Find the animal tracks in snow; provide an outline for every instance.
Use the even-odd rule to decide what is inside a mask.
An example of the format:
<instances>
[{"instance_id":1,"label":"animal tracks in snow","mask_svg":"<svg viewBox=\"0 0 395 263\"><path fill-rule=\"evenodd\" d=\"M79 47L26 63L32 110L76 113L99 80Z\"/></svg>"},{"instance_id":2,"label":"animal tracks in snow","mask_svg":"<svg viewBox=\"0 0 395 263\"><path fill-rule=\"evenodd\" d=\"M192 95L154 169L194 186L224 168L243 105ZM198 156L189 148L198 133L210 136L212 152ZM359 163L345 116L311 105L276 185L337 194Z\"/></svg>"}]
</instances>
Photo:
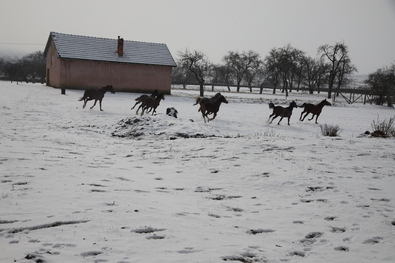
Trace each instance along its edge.
<instances>
[{"instance_id":1,"label":"animal tracks in snow","mask_svg":"<svg viewBox=\"0 0 395 263\"><path fill-rule=\"evenodd\" d=\"M395 149L389 147L394 139L373 139L355 136L379 115L385 117L392 116L394 111L373 105L356 105L330 108L322 121L333 121L343 129L341 137L333 139L321 136L317 124L296 122L286 125L267 126L263 117L268 111L266 93L258 103L247 103L233 98L227 107L221 108L220 117L206 124L200 119L192 97L167 96L165 103L174 104L180 111L179 119L169 118L160 112L155 116L132 116L128 104L134 101L134 94L120 92L106 99L106 111L82 111L74 105L81 91L69 90L67 96L60 96L56 90L44 86L10 85L1 82L0 86L4 108L0 108L3 124L1 131L0 163L2 171L0 178L0 262L114 262L121 263L144 262L354 262L392 262L395 257L393 246L395 223L393 186Z\"/></svg>"}]
</instances>

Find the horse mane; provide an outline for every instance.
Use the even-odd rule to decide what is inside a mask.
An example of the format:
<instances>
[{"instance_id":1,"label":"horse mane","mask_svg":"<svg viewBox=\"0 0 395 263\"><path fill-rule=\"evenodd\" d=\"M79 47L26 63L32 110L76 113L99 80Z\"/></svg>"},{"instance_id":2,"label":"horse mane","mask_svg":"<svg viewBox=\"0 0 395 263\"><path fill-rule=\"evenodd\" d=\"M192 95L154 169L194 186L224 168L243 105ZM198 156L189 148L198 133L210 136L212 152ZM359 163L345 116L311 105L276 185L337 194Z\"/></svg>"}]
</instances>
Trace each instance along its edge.
<instances>
[{"instance_id":1,"label":"horse mane","mask_svg":"<svg viewBox=\"0 0 395 263\"><path fill-rule=\"evenodd\" d=\"M112 85L105 85L107 86L103 86L96 88L99 90L104 90L108 88L112 88Z\"/></svg>"},{"instance_id":2,"label":"horse mane","mask_svg":"<svg viewBox=\"0 0 395 263\"><path fill-rule=\"evenodd\" d=\"M318 102L317 106L320 105L324 104L328 101L325 99L323 100L319 103Z\"/></svg>"}]
</instances>

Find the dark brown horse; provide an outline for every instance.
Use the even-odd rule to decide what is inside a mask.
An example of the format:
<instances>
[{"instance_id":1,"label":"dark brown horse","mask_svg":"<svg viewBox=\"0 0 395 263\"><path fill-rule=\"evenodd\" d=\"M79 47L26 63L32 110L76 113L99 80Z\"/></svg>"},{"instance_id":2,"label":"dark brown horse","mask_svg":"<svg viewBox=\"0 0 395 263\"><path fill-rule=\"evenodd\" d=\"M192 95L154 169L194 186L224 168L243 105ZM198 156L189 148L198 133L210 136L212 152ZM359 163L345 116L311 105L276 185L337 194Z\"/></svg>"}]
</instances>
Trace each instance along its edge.
<instances>
[{"instance_id":1,"label":"dark brown horse","mask_svg":"<svg viewBox=\"0 0 395 263\"><path fill-rule=\"evenodd\" d=\"M287 108L285 108L281 106L276 106L272 103L269 103L269 108L272 109L273 109L273 113L269 116L269 121L271 117L273 117L270 122L271 124L273 120L279 116L281 117L281 118L278 123L278 126L284 117L288 118L288 125L290 125L290 119L294 107L297 107L297 104L293 100Z\"/></svg>"},{"instance_id":2,"label":"dark brown horse","mask_svg":"<svg viewBox=\"0 0 395 263\"><path fill-rule=\"evenodd\" d=\"M321 112L323 107L326 105L331 106L331 103L330 103L325 99L318 104L316 105L308 103L304 103L301 107L304 107L304 109L300 116L300 121L303 121L307 115L311 113L313 114L311 118L307 120L312 120L316 115L316 118L315 123L317 124L318 123L317 120ZM304 117L302 118L303 113L305 113Z\"/></svg>"},{"instance_id":3,"label":"dark brown horse","mask_svg":"<svg viewBox=\"0 0 395 263\"><path fill-rule=\"evenodd\" d=\"M207 102L201 105L198 111L201 111L204 121L206 122L206 117L207 119L207 121L214 120L216 116L222 102L227 104L228 102L223 95L218 95L215 101ZM208 116L210 114L214 113L212 114L214 114L213 118L210 119Z\"/></svg>"},{"instance_id":4,"label":"dark brown horse","mask_svg":"<svg viewBox=\"0 0 395 263\"><path fill-rule=\"evenodd\" d=\"M216 93L213 97L209 98L205 97L196 97L196 103L194 105L200 104L200 105L204 104L208 102L212 102L211 103L215 102L218 97L222 96L221 93Z\"/></svg>"},{"instance_id":5,"label":"dark brown horse","mask_svg":"<svg viewBox=\"0 0 395 263\"><path fill-rule=\"evenodd\" d=\"M142 100L141 102L142 110L141 117L147 109L152 110L152 114L153 116L156 111L156 108L159 106L160 102L162 99L165 100L164 94L163 93L159 93L155 98L151 97L147 97Z\"/></svg>"},{"instance_id":6,"label":"dark brown horse","mask_svg":"<svg viewBox=\"0 0 395 263\"><path fill-rule=\"evenodd\" d=\"M136 103L135 104L131 109L132 111L136 106L137 105L142 102L145 98L150 97L154 98L159 95L159 94L158 90L155 89L150 96L146 95L142 95L135 99ZM136 112L137 113L142 107L142 105L140 105Z\"/></svg>"},{"instance_id":7,"label":"dark brown horse","mask_svg":"<svg viewBox=\"0 0 395 263\"><path fill-rule=\"evenodd\" d=\"M116 93L115 92L112 85L107 85L102 87L89 89L85 90L83 97L78 100L80 101L84 100L83 108L85 108L87 101L91 100L95 100L95 101L92 107L89 108L91 109L95 106L97 101L99 101L100 107L100 111L102 111L102 100L104 96L104 94L108 91L112 93Z\"/></svg>"}]
</instances>

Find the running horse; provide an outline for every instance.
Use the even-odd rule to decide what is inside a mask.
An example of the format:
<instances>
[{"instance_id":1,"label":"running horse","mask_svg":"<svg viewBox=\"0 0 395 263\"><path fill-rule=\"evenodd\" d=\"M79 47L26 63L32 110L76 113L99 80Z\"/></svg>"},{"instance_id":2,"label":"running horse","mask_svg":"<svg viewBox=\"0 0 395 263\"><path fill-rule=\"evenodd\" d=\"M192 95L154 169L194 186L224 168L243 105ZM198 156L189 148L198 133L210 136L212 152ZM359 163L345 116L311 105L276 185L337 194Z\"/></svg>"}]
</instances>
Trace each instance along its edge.
<instances>
[{"instance_id":1,"label":"running horse","mask_svg":"<svg viewBox=\"0 0 395 263\"><path fill-rule=\"evenodd\" d=\"M134 100L136 101L135 105L130 109L133 110L136 106L137 105L147 98L150 97L154 98L158 96L159 94L158 90L155 89L150 96L145 94L140 96ZM137 114L139 110L140 109L141 109L143 105L140 105L137 110L136 113Z\"/></svg>"},{"instance_id":2,"label":"running horse","mask_svg":"<svg viewBox=\"0 0 395 263\"><path fill-rule=\"evenodd\" d=\"M91 100L95 100L95 101L92 107L89 108L91 109L96 105L97 101L99 101L100 107L100 111L104 111L102 109L102 100L104 96L104 94L108 91L114 94L115 92L112 85L107 85L102 87L97 88L93 88L85 90L83 97L80 98L79 101L84 101L83 108L85 108L87 101Z\"/></svg>"},{"instance_id":3,"label":"running horse","mask_svg":"<svg viewBox=\"0 0 395 263\"><path fill-rule=\"evenodd\" d=\"M207 117L207 121L214 120L216 116L222 102L228 104L228 102L224 96L222 95L218 95L215 100L209 101L200 105L200 108L197 110L201 112L204 120L205 123ZM207 115L212 114L213 112L214 116L210 119Z\"/></svg>"},{"instance_id":4,"label":"running horse","mask_svg":"<svg viewBox=\"0 0 395 263\"><path fill-rule=\"evenodd\" d=\"M271 124L273 120L279 116L281 117L278 123L278 126L284 117L288 118L288 125L290 125L290 118L292 114L293 108L297 107L297 104L293 100L287 108L285 108L281 106L276 106L272 103L269 103L269 108L272 109L273 109L273 113L269 116L269 121L271 117L273 117L270 122Z\"/></svg>"},{"instance_id":5,"label":"running horse","mask_svg":"<svg viewBox=\"0 0 395 263\"><path fill-rule=\"evenodd\" d=\"M220 93L216 93L213 97L209 98L205 97L196 97L196 103L192 105L196 105L198 104L202 105L208 102L212 102L211 103L215 102L218 97L222 96L222 94Z\"/></svg>"},{"instance_id":6,"label":"running horse","mask_svg":"<svg viewBox=\"0 0 395 263\"><path fill-rule=\"evenodd\" d=\"M316 105L308 103L304 103L301 107L304 107L304 109L300 116L300 121L303 121L308 114L312 113L312 116L309 120L308 118L309 122L311 120L316 116L316 118L315 123L318 124L317 120L321 112L323 107L326 105L331 106L332 104L325 99ZM303 113L305 113L304 117L302 118Z\"/></svg>"},{"instance_id":7,"label":"running horse","mask_svg":"<svg viewBox=\"0 0 395 263\"><path fill-rule=\"evenodd\" d=\"M165 100L164 94L162 93L160 93L154 98L150 96L146 97L143 100L142 98L141 105L140 105L142 108L141 116L143 115L145 111L150 112L152 109L152 114L153 116L155 112L156 114L156 109L159 105L161 100ZM138 111L137 109L136 113L137 115L137 111Z\"/></svg>"}]
</instances>

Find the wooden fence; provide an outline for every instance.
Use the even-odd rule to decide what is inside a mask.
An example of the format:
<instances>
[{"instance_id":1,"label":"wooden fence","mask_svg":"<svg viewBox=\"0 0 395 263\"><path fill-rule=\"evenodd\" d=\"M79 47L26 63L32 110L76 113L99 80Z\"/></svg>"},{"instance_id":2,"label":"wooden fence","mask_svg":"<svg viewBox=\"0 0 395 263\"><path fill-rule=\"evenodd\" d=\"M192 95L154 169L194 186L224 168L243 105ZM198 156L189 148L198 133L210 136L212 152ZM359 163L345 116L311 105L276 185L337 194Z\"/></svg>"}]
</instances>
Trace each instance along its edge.
<instances>
[{"instance_id":1,"label":"wooden fence","mask_svg":"<svg viewBox=\"0 0 395 263\"><path fill-rule=\"evenodd\" d=\"M348 104L352 104L359 101L364 103L364 104L368 103L372 104L376 96L372 92L370 89L360 87L355 88L350 88L332 89L332 100L335 101L339 97L343 98ZM211 83L205 83L204 88L207 89L211 89L211 91L215 91L215 87L223 87L236 89L237 85L231 84L231 85ZM248 89L248 91L254 91L259 90L260 93L262 89L269 90L267 89L271 90L275 87L271 86L261 86L263 87L254 86L250 87L245 85L240 85L240 90ZM306 87L301 87L297 88L293 87L292 92L309 92L309 89ZM179 83L173 82L172 85L187 85L199 86L199 84L193 83ZM328 88L321 88L319 91L323 93L328 92ZM277 90L281 91L281 88L277 88ZM318 91L313 91L317 93Z\"/></svg>"}]
</instances>

